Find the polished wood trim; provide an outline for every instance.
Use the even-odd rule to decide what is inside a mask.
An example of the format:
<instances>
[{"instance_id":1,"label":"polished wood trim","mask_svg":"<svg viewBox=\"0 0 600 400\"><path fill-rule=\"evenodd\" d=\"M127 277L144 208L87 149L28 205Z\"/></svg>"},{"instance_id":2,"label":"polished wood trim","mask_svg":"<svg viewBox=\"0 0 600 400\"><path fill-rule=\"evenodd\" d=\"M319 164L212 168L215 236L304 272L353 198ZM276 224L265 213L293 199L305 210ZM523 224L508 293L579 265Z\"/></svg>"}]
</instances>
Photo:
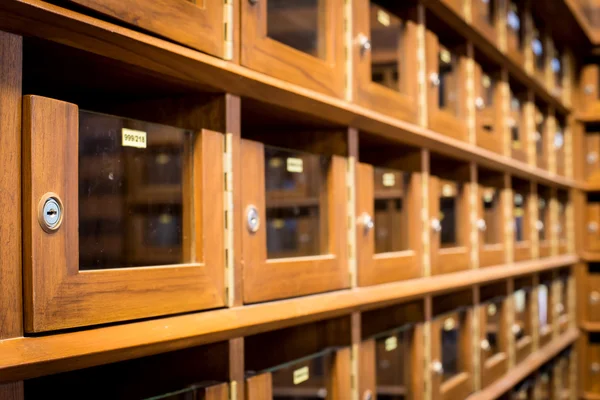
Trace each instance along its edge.
<instances>
[{"instance_id":1,"label":"polished wood trim","mask_svg":"<svg viewBox=\"0 0 600 400\"><path fill-rule=\"evenodd\" d=\"M600 332L600 322L596 322L582 321L580 324L580 328L588 332Z\"/></svg>"},{"instance_id":2,"label":"polished wood trim","mask_svg":"<svg viewBox=\"0 0 600 400\"><path fill-rule=\"evenodd\" d=\"M318 295L233 308L184 315L47 336L19 338L0 342L0 382L7 382L134 358L218 341L326 318L348 314L355 310L365 310L422 297L429 294L443 293L474 285L566 266L577 262L577 257L573 255L563 256L484 268L439 276L340 291Z\"/></svg>"},{"instance_id":3,"label":"polished wood trim","mask_svg":"<svg viewBox=\"0 0 600 400\"><path fill-rule=\"evenodd\" d=\"M0 136L0 163L2 170L0 177L0 207L5 211L0 216L0 301L2 306L0 321L0 339L22 336L23 332L22 279L21 255L22 251L21 236L21 103L22 77L22 37L0 31L0 101L0 121L2 121L2 132Z\"/></svg>"},{"instance_id":4,"label":"polished wood trim","mask_svg":"<svg viewBox=\"0 0 600 400\"><path fill-rule=\"evenodd\" d=\"M558 176L543 170L447 136L317 92L292 84L157 38L106 22L38 0L12 0L0 3L0 29L44 38L118 60L176 78L192 88L209 87L258 100L269 104L281 106L338 124L349 126L400 142L420 146L445 155L475 162L481 166L510 173L516 176L532 179L551 186L568 187L579 187L578 183L572 179Z\"/></svg>"},{"instance_id":5,"label":"polished wood trim","mask_svg":"<svg viewBox=\"0 0 600 400\"><path fill-rule=\"evenodd\" d=\"M578 329L571 329L566 333L530 355L522 362L511 370L500 379L490 385L486 388L468 397L467 400L490 400L498 398L518 384L522 380L538 369L544 364L560 353L563 349L572 344L578 338L579 334Z\"/></svg>"}]
</instances>

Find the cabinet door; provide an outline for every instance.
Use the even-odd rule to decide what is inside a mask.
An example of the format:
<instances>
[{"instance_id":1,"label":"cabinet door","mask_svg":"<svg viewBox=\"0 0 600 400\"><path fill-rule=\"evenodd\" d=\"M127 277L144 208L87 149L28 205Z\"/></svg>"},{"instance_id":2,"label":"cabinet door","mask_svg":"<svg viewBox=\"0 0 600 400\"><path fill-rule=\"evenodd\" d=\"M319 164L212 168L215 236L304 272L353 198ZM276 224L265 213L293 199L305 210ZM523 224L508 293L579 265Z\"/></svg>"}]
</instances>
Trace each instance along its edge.
<instances>
[{"instance_id":1,"label":"cabinet door","mask_svg":"<svg viewBox=\"0 0 600 400\"><path fill-rule=\"evenodd\" d=\"M355 97L358 103L372 109L417 124L418 113L417 106L417 71L417 39L418 21L417 8L411 8L398 13L393 13L373 2L368 0L353 1L354 13L354 37L364 41L365 45L370 42L370 48L359 45L353 46L356 69Z\"/></svg>"},{"instance_id":2,"label":"cabinet door","mask_svg":"<svg viewBox=\"0 0 600 400\"><path fill-rule=\"evenodd\" d=\"M498 153L502 153L504 144L504 127L502 115L502 98L497 79L491 75L484 72L478 64L475 64L474 80L475 88L476 129L476 141L477 145L491 151Z\"/></svg>"},{"instance_id":3,"label":"cabinet door","mask_svg":"<svg viewBox=\"0 0 600 400\"><path fill-rule=\"evenodd\" d=\"M24 202L24 276L26 328L30 332L39 332L207 309L225 306L223 208L223 136L211 131L193 132L100 115L79 113L76 105L37 96L27 96L24 100L23 156ZM177 155L180 166L177 174L160 175L163 170L146 161L161 158L163 162ZM134 183L139 177L147 191L141 201ZM176 154L150 153L166 146L165 139L172 141L168 146ZM113 169L116 164L126 166L140 162L143 169ZM89 164L98 161L104 155L104 162L92 169ZM210 201L205 201L204 193L210 193Z\"/></svg>"},{"instance_id":4,"label":"cabinet door","mask_svg":"<svg viewBox=\"0 0 600 400\"><path fill-rule=\"evenodd\" d=\"M523 1L515 0L506 0L507 6L505 10L506 14L507 32L507 53L510 58L524 69L525 63L525 35L526 17L524 7L525 5Z\"/></svg>"},{"instance_id":5,"label":"cabinet door","mask_svg":"<svg viewBox=\"0 0 600 400\"><path fill-rule=\"evenodd\" d=\"M479 307L480 317L481 322L480 329L480 336L482 339L480 344L481 358L482 386L485 387L503 376L507 372L508 359L507 316L504 298L501 298L494 301L490 301L484 304Z\"/></svg>"},{"instance_id":6,"label":"cabinet door","mask_svg":"<svg viewBox=\"0 0 600 400\"><path fill-rule=\"evenodd\" d=\"M589 333L587 339L587 348L583 356L584 358L583 368L584 390L587 392L596 394L600 392L600 333Z\"/></svg>"},{"instance_id":7,"label":"cabinet door","mask_svg":"<svg viewBox=\"0 0 600 400\"><path fill-rule=\"evenodd\" d=\"M478 218L477 225L479 232L479 266L483 267L503 264L505 260L504 229L504 205L507 198L506 194L500 188L479 186L477 201Z\"/></svg>"},{"instance_id":8,"label":"cabinet door","mask_svg":"<svg viewBox=\"0 0 600 400\"><path fill-rule=\"evenodd\" d=\"M469 224L465 223L469 214L469 205L468 198L469 184L443 180L434 176L430 176L430 186L431 248L431 274L435 275L460 271L468 269L470 264L469 249Z\"/></svg>"},{"instance_id":9,"label":"cabinet door","mask_svg":"<svg viewBox=\"0 0 600 400\"><path fill-rule=\"evenodd\" d=\"M511 157L527 164L528 158L529 141L527 137L528 133L528 117L526 112L525 114L525 107L527 100L524 95L520 95L513 91L514 88L510 88L510 114L508 122L510 132L511 148Z\"/></svg>"},{"instance_id":10,"label":"cabinet door","mask_svg":"<svg viewBox=\"0 0 600 400\"><path fill-rule=\"evenodd\" d=\"M344 28L344 0L309 0L297 1L275 0L262 0L257 2L241 1L242 40L241 63L249 68L298 85L336 97L343 97L345 81Z\"/></svg>"},{"instance_id":11,"label":"cabinet door","mask_svg":"<svg viewBox=\"0 0 600 400\"><path fill-rule=\"evenodd\" d=\"M492 44L496 45L498 34L497 30L500 0L472 0L471 6L472 10L472 23Z\"/></svg>"},{"instance_id":12,"label":"cabinet door","mask_svg":"<svg viewBox=\"0 0 600 400\"><path fill-rule=\"evenodd\" d=\"M514 238L514 261L516 262L531 259L532 255L531 238L532 234L531 225L531 215L534 206L530 193L529 187L519 187L514 190L513 199Z\"/></svg>"},{"instance_id":13,"label":"cabinet door","mask_svg":"<svg viewBox=\"0 0 600 400\"><path fill-rule=\"evenodd\" d=\"M341 289L350 286L347 258L346 170L347 162L344 158L336 156L328 157L265 147L261 142L243 140L241 151L243 169L242 186L242 198L244 221L242 244L244 291L244 302L249 303L303 295ZM300 230L304 225L299 222L304 219L312 219L310 228L304 231ZM307 248L299 245L307 241L314 243L307 252L301 250Z\"/></svg>"},{"instance_id":14,"label":"cabinet door","mask_svg":"<svg viewBox=\"0 0 600 400\"><path fill-rule=\"evenodd\" d=\"M511 328L511 332L514 336L515 340L515 352L517 363L521 362L532 352L533 338L533 314L532 310L534 305L531 286L518 289L513 293L514 314L515 314L513 326Z\"/></svg>"},{"instance_id":15,"label":"cabinet door","mask_svg":"<svg viewBox=\"0 0 600 400\"><path fill-rule=\"evenodd\" d=\"M218 0L92 0L68 0L70 1L147 31L201 51L223 58L231 58L227 48L232 43L226 44L226 41L231 42L233 29L232 22L225 22L234 5Z\"/></svg>"},{"instance_id":16,"label":"cabinet door","mask_svg":"<svg viewBox=\"0 0 600 400\"><path fill-rule=\"evenodd\" d=\"M585 166L585 176L586 180L590 183L595 183L600 181L600 133L585 133L585 155L586 159Z\"/></svg>"},{"instance_id":17,"label":"cabinet door","mask_svg":"<svg viewBox=\"0 0 600 400\"><path fill-rule=\"evenodd\" d=\"M359 163L356 170L357 182L357 243L358 279L359 285L364 286L382 283L416 278L421 276L420 259L419 255L420 243L419 235L413 233L421 231L420 210L420 197L421 177L420 173L405 174L400 171L374 167L368 164Z\"/></svg>"},{"instance_id":18,"label":"cabinet door","mask_svg":"<svg viewBox=\"0 0 600 400\"><path fill-rule=\"evenodd\" d=\"M586 250L591 252L600 251L600 234L599 230L600 220L600 202L587 203L587 213L586 222L587 226L586 233Z\"/></svg>"},{"instance_id":19,"label":"cabinet door","mask_svg":"<svg viewBox=\"0 0 600 400\"><path fill-rule=\"evenodd\" d=\"M599 81L600 72L599 65L586 65L582 70L581 77L581 100L582 112L585 114L597 114L600 110L600 95L598 91L600 82Z\"/></svg>"},{"instance_id":20,"label":"cabinet door","mask_svg":"<svg viewBox=\"0 0 600 400\"><path fill-rule=\"evenodd\" d=\"M534 134L534 139L536 154L536 164L538 168L548 169L549 140L550 136L547 110L542 110L536 106L535 111L535 122L536 130Z\"/></svg>"},{"instance_id":21,"label":"cabinet door","mask_svg":"<svg viewBox=\"0 0 600 400\"><path fill-rule=\"evenodd\" d=\"M600 264L593 263L588 265L588 272L585 280L587 306L587 311L586 320L592 322L600 322Z\"/></svg>"}]
</instances>

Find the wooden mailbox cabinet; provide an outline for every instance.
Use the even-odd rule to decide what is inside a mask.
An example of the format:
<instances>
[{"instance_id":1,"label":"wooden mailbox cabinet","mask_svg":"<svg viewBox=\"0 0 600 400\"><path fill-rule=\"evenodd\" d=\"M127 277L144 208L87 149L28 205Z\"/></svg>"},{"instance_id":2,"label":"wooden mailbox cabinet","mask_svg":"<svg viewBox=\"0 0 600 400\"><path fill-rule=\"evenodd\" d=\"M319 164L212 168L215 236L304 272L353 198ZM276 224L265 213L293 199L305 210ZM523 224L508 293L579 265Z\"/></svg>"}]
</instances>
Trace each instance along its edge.
<instances>
[{"instance_id":1,"label":"wooden mailbox cabinet","mask_svg":"<svg viewBox=\"0 0 600 400\"><path fill-rule=\"evenodd\" d=\"M509 334L507 298L507 286L505 282L502 283L489 285L480 287L480 304L478 308L480 324L480 358L482 387L486 387L493 382L499 379L507 372L508 368L509 349L508 344Z\"/></svg>"},{"instance_id":2,"label":"wooden mailbox cabinet","mask_svg":"<svg viewBox=\"0 0 600 400\"><path fill-rule=\"evenodd\" d=\"M354 14L354 32L355 44L353 48L355 67L355 98L357 103L408 122L417 123L418 114L417 37L417 8L399 4L390 9L385 7L390 3L380 0L359 0L353 2Z\"/></svg>"},{"instance_id":3,"label":"wooden mailbox cabinet","mask_svg":"<svg viewBox=\"0 0 600 400\"><path fill-rule=\"evenodd\" d=\"M533 346L533 333L534 301L538 300L533 298L533 276L527 276L515 280L514 283L515 292L513 293L514 315L514 323L511 328L511 332L514 336L515 340L515 357L517 363L521 362L532 352Z\"/></svg>"},{"instance_id":4,"label":"wooden mailbox cabinet","mask_svg":"<svg viewBox=\"0 0 600 400\"><path fill-rule=\"evenodd\" d=\"M431 274L436 275L460 271L470 268L470 250L471 246L469 238L470 226L467 222L469 218L469 195L471 188L471 171L467 165L453 165L451 160L439 160L432 155L429 197L430 216L431 258Z\"/></svg>"},{"instance_id":5,"label":"wooden mailbox cabinet","mask_svg":"<svg viewBox=\"0 0 600 400\"><path fill-rule=\"evenodd\" d=\"M146 31L218 57L230 59L233 37L233 3L216 0L175 0L169 1L167 6L165 2L159 2L152 0L67 0L74 3L85 7L140 29Z\"/></svg>"},{"instance_id":6,"label":"wooden mailbox cabinet","mask_svg":"<svg viewBox=\"0 0 600 400\"><path fill-rule=\"evenodd\" d=\"M447 36L427 29L426 36L426 57L428 80L427 84L428 114L428 127L435 131L460 140L467 141L466 111L466 78L467 74L466 63L466 44L460 39Z\"/></svg>"},{"instance_id":7,"label":"wooden mailbox cabinet","mask_svg":"<svg viewBox=\"0 0 600 400\"><path fill-rule=\"evenodd\" d=\"M472 290L440 296L433 299L433 320L431 324L431 352L432 362L431 366L433 399L439 400L464 399L473 391L472 336Z\"/></svg>"},{"instance_id":8,"label":"wooden mailbox cabinet","mask_svg":"<svg viewBox=\"0 0 600 400\"><path fill-rule=\"evenodd\" d=\"M344 317L331 320L321 321L245 337L244 344L245 376L246 374L245 392L247 400L268 400L286 398L320 398L328 400L343 400L351 397L351 380L350 317Z\"/></svg>"},{"instance_id":9,"label":"wooden mailbox cabinet","mask_svg":"<svg viewBox=\"0 0 600 400\"><path fill-rule=\"evenodd\" d=\"M585 160L585 178L588 183L594 184L600 182L600 132L585 132L585 148L584 152Z\"/></svg>"},{"instance_id":10,"label":"wooden mailbox cabinet","mask_svg":"<svg viewBox=\"0 0 600 400\"><path fill-rule=\"evenodd\" d=\"M409 400L415 398L415 394L422 390L423 336L424 306L423 300L411 303L397 305L364 313L361 317L361 328L362 341L360 346L359 365L359 399L391 398Z\"/></svg>"},{"instance_id":11,"label":"wooden mailbox cabinet","mask_svg":"<svg viewBox=\"0 0 600 400\"><path fill-rule=\"evenodd\" d=\"M422 277L421 264L421 241L419 235L413 233L422 231L423 224L420 215L422 200L422 177L420 152L398 150L392 159L384 156L378 150L363 152L362 159L377 162L376 166L366 163L359 162L356 167L356 214L357 220L356 239L358 270L358 284L362 286Z\"/></svg>"},{"instance_id":12,"label":"wooden mailbox cabinet","mask_svg":"<svg viewBox=\"0 0 600 400\"><path fill-rule=\"evenodd\" d=\"M83 111L73 104L38 96L25 96L24 101L23 159L24 199L24 261L25 325L28 332L37 332L91 325L220 307L225 305L223 216L223 135L207 130L193 131ZM210 193L210 201L205 201L204 193Z\"/></svg>"},{"instance_id":13,"label":"wooden mailbox cabinet","mask_svg":"<svg viewBox=\"0 0 600 400\"><path fill-rule=\"evenodd\" d=\"M477 226L479 234L479 266L484 267L503 264L506 259L505 232L506 228L505 217L505 211L507 203L510 204L510 190L506 185L506 180L504 175L485 170L480 168L478 171L478 179L479 187L477 199L477 211L478 213Z\"/></svg>"},{"instance_id":14,"label":"wooden mailbox cabinet","mask_svg":"<svg viewBox=\"0 0 600 400\"><path fill-rule=\"evenodd\" d=\"M531 259L532 255L532 240L531 217L536 206L533 202L533 188L532 183L513 178L512 180L514 232L514 261L522 261Z\"/></svg>"},{"instance_id":15,"label":"wooden mailbox cabinet","mask_svg":"<svg viewBox=\"0 0 600 400\"><path fill-rule=\"evenodd\" d=\"M241 64L257 71L279 79L339 98L343 98L345 81L344 5L342 0L320 0L296 2L277 0L254 1L241 1Z\"/></svg>"},{"instance_id":16,"label":"wooden mailbox cabinet","mask_svg":"<svg viewBox=\"0 0 600 400\"><path fill-rule=\"evenodd\" d=\"M336 155L326 155L270 146L258 141L243 139L241 147L242 175L242 205L244 225L242 239L243 279L244 302L251 303L316 293L349 287L350 281L347 260L346 159Z\"/></svg>"},{"instance_id":17,"label":"wooden mailbox cabinet","mask_svg":"<svg viewBox=\"0 0 600 400\"><path fill-rule=\"evenodd\" d=\"M505 127L503 113L502 101L503 97L500 88L501 76L500 71L491 67L483 61L475 63L474 82L475 87L476 131L476 142L478 146L494 152L502 154L504 150L505 137Z\"/></svg>"}]
</instances>

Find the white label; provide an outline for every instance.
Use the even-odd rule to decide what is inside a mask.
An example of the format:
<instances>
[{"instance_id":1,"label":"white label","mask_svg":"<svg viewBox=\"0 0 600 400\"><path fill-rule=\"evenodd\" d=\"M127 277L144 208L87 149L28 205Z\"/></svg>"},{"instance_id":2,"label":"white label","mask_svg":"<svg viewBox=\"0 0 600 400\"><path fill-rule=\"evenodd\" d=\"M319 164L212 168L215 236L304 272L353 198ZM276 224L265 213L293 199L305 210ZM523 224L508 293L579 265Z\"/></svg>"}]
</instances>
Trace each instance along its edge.
<instances>
[{"instance_id":1,"label":"white label","mask_svg":"<svg viewBox=\"0 0 600 400\"><path fill-rule=\"evenodd\" d=\"M308 380L309 378L309 367L305 366L294 371L293 374L293 379L294 385L297 385Z\"/></svg>"},{"instance_id":2,"label":"white label","mask_svg":"<svg viewBox=\"0 0 600 400\"><path fill-rule=\"evenodd\" d=\"M384 173L382 177L382 180L383 186L388 187L393 187L395 184L395 177L394 173Z\"/></svg>"},{"instance_id":3,"label":"white label","mask_svg":"<svg viewBox=\"0 0 600 400\"><path fill-rule=\"evenodd\" d=\"M299 158L295 158L289 157L286 161L286 168L288 172L297 173L302 173L303 171L303 160Z\"/></svg>"},{"instance_id":4,"label":"white label","mask_svg":"<svg viewBox=\"0 0 600 400\"><path fill-rule=\"evenodd\" d=\"M397 347L397 337L395 336L391 336L385 340L385 350L388 351L392 351L396 349Z\"/></svg>"},{"instance_id":5,"label":"white label","mask_svg":"<svg viewBox=\"0 0 600 400\"><path fill-rule=\"evenodd\" d=\"M124 128L122 128L122 146L126 147L145 148L147 147L146 132Z\"/></svg>"},{"instance_id":6,"label":"white label","mask_svg":"<svg viewBox=\"0 0 600 400\"><path fill-rule=\"evenodd\" d=\"M390 17L386 12L382 10L378 10L377 14L377 18L378 22L387 27L388 26L390 25Z\"/></svg>"}]
</instances>

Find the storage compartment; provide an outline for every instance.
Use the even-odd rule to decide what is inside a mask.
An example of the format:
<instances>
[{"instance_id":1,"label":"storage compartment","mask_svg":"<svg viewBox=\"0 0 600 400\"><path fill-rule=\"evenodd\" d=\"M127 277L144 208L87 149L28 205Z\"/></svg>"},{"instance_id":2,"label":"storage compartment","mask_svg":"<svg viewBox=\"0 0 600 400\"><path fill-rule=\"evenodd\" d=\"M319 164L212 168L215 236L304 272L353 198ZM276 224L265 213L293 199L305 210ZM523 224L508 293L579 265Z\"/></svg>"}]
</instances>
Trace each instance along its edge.
<instances>
[{"instance_id":1,"label":"storage compartment","mask_svg":"<svg viewBox=\"0 0 600 400\"><path fill-rule=\"evenodd\" d=\"M421 276L421 237L414 232L421 232L424 224L420 218L422 199L422 154L418 149L398 147L392 143L373 140L367 135L361 134L360 144L361 148L360 162L356 167L356 216L357 220L356 239L358 270L358 282L360 286L417 278Z\"/></svg>"},{"instance_id":2,"label":"storage compartment","mask_svg":"<svg viewBox=\"0 0 600 400\"><path fill-rule=\"evenodd\" d=\"M456 161L442 158L431 154L431 175L429 179L430 187L429 195L430 223L431 274L436 275L455 272L468 269L470 265L470 226L468 222L469 208L469 196L471 177L469 166Z\"/></svg>"},{"instance_id":3,"label":"storage compartment","mask_svg":"<svg viewBox=\"0 0 600 400\"><path fill-rule=\"evenodd\" d=\"M471 4L472 16L471 22L474 26L492 45L497 46L498 34L498 25L500 9L500 0L472 0Z\"/></svg>"},{"instance_id":4,"label":"storage compartment","mask_svg":"<svg viewBox=\"0 0 600 400\"><path fill-rule=\"evenodd\" d=\"M525 8L525 1L519 0L507 0L508 6L506 10L507 36L507 54L516 64L523 68L525 65L525 49L527 18Z\"/></svg>"},{"instance_id":5,"label":"storage compartment","mask_svg":"<svg viewBox=\"0 0 600 400\"><path fill-rule=\"evenodd\" d=\"M428 105L428 127L432 130L459 140L467 141L466 108L466 45L463 39L452 35L450 31L440 22L428 14L427 19L426 46L426 56L428 79L427 91Z\"/></svg>"},{"instance_id":6,"label":"storage compartment","mask_svg":"<svg viewBox=\"0 0 600 400\"><path fill-rule=\"evenodd\" d=\"M550 167L548 162L549 158L550 148L554 149L553 145L551 146L550 140L551 134L548 121L549 117L549 111L546 105L536 103L535 108L535 127L534 140L535 146L536 164L538 168L547 169Z\"/></svg>"},{"instance_id":7,"label":"storage compartment","mask_svg":"<svg viewBox=\"0 0 600 400\"><path fill-rule=\"evenodd\" d=\"M585 148L583 152L585 156L585 178L589 184L596 184L600 183L600 132L585 132Z\"/></svg>"},{"instance_id":8,"label":"storage compartment","mask_svg":"<svg viewBox=\"0 0 600 400\"><path fill-rule=\"evenodd\" d=\"M590 64L585 66L581 69L580 80L580 105L581 109L580 112L584 115L589 115L591 116L600 114L600 95L599 91L600 83L599 79L600 75L600 66L597 64Z\"/></svg>"},{"instance_id":9,"label":"storage compartment","mask_svg":"<svg viewBox=\"0 0 600 400\"><path fill-rule=\"evenodd\" d=\"M390 7L390 2L379 0L358 0L353 3L354 15L354 22L353 26L355 42L353 47L356 79L354 79L355 101L359 104L379 112L413 123L418 123L418 108L417 43L418 9L413 5L396 4Z\"/></svg>"},{"instance_id":10,"label":"storage compartment","mask_svg":"<svg viewBox=\"0 0 600 400\"><path fill-rule=\"evenodd\" d=\"M344 5L342 0L305 0L293 2L282 0L241 1L241 64L254 70L303 87L340 98L344 96L345 75L344 34Z\"/></svg>"},{"instance_id":11,"label":"storage compartment","mask_svg":"<svg viewBox=\"0 0 600 400\"><path fill-rule=\"evenodd\" d=\"M24 399L56 398L67 399L122 399L207 400L229 400L229 346L227 342L218 343L104 365L27 380L24 383Z\"/></svg>"},{"instance_id":12,"label":"storage compartment","mask_svg":"<svg viewBox=\"0 0 600 400\"><path fill-rule=\"evenodd\" d=\"M345 145L337 131L328 132L314 126L303 126L301 120L292 120L291 116L282 116L281 126L276 118L264 119L245 107L242 112L241 175L243 289L244 303L252 303L317 293L350 287L347 259L347 180L348 160L335 153L335 146L345 153Z\"/></svg>"},{"instance_id":13,"label":"storage compartment","mask_svg":"<svg viewBox=\"0 0 600 400\"><path fill-rule=\"evenodd\" d=\"M431 352L432 362L431 366L433 399L442 400L464 399L473 391L472 372L473 374L472 357L472 290L440 296L433 299L433 320L431 324Z\"/></svg>"},{"instance_id":14,"label":"storage compartment","mask_svg":"<svg viewBox=\"0 0 600 400\"><path fill-rule=\"evenodd\" d=\"M600 263L589 263L587 267L587 271L584 282L585 297L587 305L587 312L585 315L585 320L591 322L600 322Z\"/></svg>"},{"instance_id":15,"label":"storage compartment","mask_svg":"<svg viewBox=\"0 0 600 400\"><path fill-rule=\"evenodd\" d=\"M533 280L531 276L516 279L514 284L515 290L513 294L514 314L514 323L511 330L515 338L515 353L517 363L521 362L531 353L533 344L533 306L534 308L533 300L538 301L533 296Z\"/></svg>"},{"instance_id":16,"label":"storage compartment","mask_svg":"<svg viewBox=\"0 0 600 400\"><path fill-rule=\"evenodd\" d=\"M552 72L550 81L551 85L550 91L553 95L564 103L570 103L570 93L565 89L570 82L570 77L567 76L566 69L569 60L565 55L560 46L558 46L553 42L552 50L552 54L550 67Z\"/></svg>"},{"instance_id":17,"label":"storage compartment","mask_svg":"<svg viewBox=\"0 0 600 400\"><path fill-rule=\"evenodd\" d=\"M146 31L218 57L228 59L232 59L233 43L233 4L226 4L218 0L172 0L167 4L151 0L65 0L85 7L103 15L111 21L119 21L128 27L139 30Z\"/></svg>"},{"instance_id":18,"label":"storage compartment","mask_svg":"<svg viewBox=\"0 0 600 400\"><path fill-rule=\"evenodd\" d=\"M511 154L512 158L522 162L527 163L530 143L529 136L529 120L530 116L526 112L526 106L530 101L530 96L528 90L511 81L509 86L510 104L510 113L507 122L510 132Z\"/></svg>"},{"instance_id":19,"label":"storage compartment","mask_svg":"<svg viewBox=\"0 0 600 400\"><path fill-rule=\"evenodd\" d=\"M552 207L551 205L554 200L552 196L551 188L539 185L537 187L537 211L538 213L535 227L538 235L539 253L539 257L543 258L551 256L552 238L553 233L552 230Z\"/></svg>"},{"instance_id":20,"label":"storage compartment","mask_svg":"<svg viewBox=\"0 0 600 400\"><path fill-rule=\"evenodd\" d=\"M513 199L514 238L514 262L529 260L532 256L532 252L531 237L532 233L531 224L532 209L534 205L531 198L532 188L532 183L514 178L512 179Z\"/></svg>"},{"instance_id":21,"label":"storage compartment","mask_svg":"<svg viewBox=\"0 0 600 400\"><path fill-rule=\"evenodd\" d=\"M480 358L482 387L485 387L499 379L507 372L508 364L508 337L506 333L509 327L507 320L508 307L506 306L507 290L507 286L505 282L480 287L480 303L479 307L480 323Z\"/></svg>"},{"instance_id":22,"label":"storage compartment","mask_svg":"<svg viewBox=\"0 0 600 400\"><path fill-rule=\"evenodd\" d=\"M350 317L343 317L335 319L317 322L249 336L244 339L244 353L246 382L245 389L247 400L296 399L325 399L329 400L346 399L351 397L351 378Z\"/></svg>"},{"instance_id":23,"label":"storage compartment","mask_svg":"<svg viewBox=\"0 0 600 400\"><path fill-rule=\"evenodd\" d=\"M591 192L587 194L586 230L586 236L585 247L588 252L595 252L600 251L600 235L599 231L600 221L600 194L598 193Z\"/></svg>"},{"instance_id":24,"label":"storage compartment","mask_svg":"<svg viewBox=\"0 0 600 400\"><path fill-rule=\"evenodd\" d=\"M504 150L505 136L505 128L502 103L503 99L500 83L502 79L501 70L495 65L476 53L476 62L474 66L475 106L476 142L478 146L497 153L502 154ZM496 2L493 0L488 0L489 5ZM478 3L485 3L481 0L474 0Z\"/></svg>"},{"instance_id":25,"label":"storage compartment","mask_svg":"<svg viewBox=\"0 0 600 400\"><path fill-rule=\"evenodd\" d=\"M591 334L591 332L583 335L584 344L581 348L585 349L583 356L583 361L581 371L581 375L583 382L583 388L585 392L592 394L600 394L600 333L595 332Z\"/></svg>"},{"instance_id":26,"label":"storage compartment","mask_svg":"<svg viewBox=\"0 0 600 400\"><path fill-rule=\"evenodd\" d=\"M477 226L479 233L479 266L483 267L503 264L506 259L505 232L506 225L504 221L504 211L508 201L510 204L510 190L506 186L505 175L479 168L478 175L479 191L477 200L478 208L477 206L478 214Z\"/></svg>"},{"instance_id":27,"label":"storage compartment","mask_svg":"<svg viewBox=\"0 0 600 400\"><path fill-rule=\"evenodd\" d=\"M422 301L411 303L403 304L370 311L363 313L361 317L362 330L361 328L362 339L359 360L359 395L361 399L369 398L403 400L410 399L413 393L423 388L417 378L421 376L423 348L423 335L422 324L424 320L424 305Z\"/></svg>"}]
</instances>

